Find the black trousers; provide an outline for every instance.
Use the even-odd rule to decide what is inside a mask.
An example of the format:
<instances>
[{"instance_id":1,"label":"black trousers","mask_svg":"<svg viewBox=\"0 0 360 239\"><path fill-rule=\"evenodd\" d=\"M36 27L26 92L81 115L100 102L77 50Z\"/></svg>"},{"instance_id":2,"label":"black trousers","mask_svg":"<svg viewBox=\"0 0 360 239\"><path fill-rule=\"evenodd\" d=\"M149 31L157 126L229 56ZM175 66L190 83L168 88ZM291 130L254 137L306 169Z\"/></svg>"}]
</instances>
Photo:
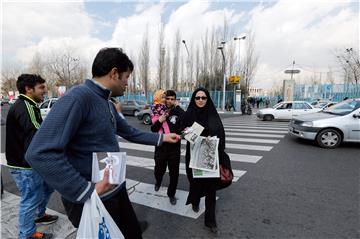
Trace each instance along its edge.
<instances>
[{"instance_id":1,"label":"black trousers","mask_svg":"<svg viewBox=\"0 0 360 239\"><path fill-rule=\"evenodd\" d=\"M126 187L123 187L116 195L111 198L107 200L103 201L105 207L121 231L125 238L134 239L142 238L142 234L141 229L134 210L129 199L127 192ZM69 219L75 228L78 228L80 222L83 206L83 204L76 204L66 200L67 199L62 198L63 204Z\"/></svg>"},{"instance_id":2,"label":"black trousers","mask_svg":"<svg viewBox=\"0 0 360 239\"><path fill-rule=\"evenodd\" d=\"M180 153L180 148L178 149L179 148L174 149L160 146L155 148L155 153L154 157L155 161L155 166L154 173L157 185L161 185L162 180L168 166L169 170L170 182L168 187L167 194L170 197L174 197L175 195L178 182L179 175Z\"/></svg>"},{"instance_id":3,"label":"black trousers","mask_svg":"<svg viewBox=\"0 0 360 239\"><path fill-rule=\"evenodd\" d=\"M215 210L216 208L216 190L210 190L212 191L208 191L205 196L205 225L210 227L211 226L216 226ZM199 205L200 202L200 198L198 198L198 200L193 204Z\"/></svg>"}]
</instances>

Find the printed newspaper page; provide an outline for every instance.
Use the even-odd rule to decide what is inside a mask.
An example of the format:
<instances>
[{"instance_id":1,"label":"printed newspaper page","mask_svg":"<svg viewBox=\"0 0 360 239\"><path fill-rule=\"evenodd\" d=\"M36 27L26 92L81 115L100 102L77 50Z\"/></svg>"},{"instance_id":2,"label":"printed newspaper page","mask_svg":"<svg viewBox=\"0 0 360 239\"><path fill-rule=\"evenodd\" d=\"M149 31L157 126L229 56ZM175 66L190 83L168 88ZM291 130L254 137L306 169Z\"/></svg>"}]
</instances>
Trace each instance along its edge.
<instances>
[{"instance_id":1,"label":"printed newspaper page","mask_svg":"<svg viewBox=\"0 0 360 239\"><path fill-rule=\"evenodd\" d=\"M191 156L190 163L189 167L193 168L193 177L219 177L219 169L218 148L219 140L216 136L212 137L205 137L199 136L191 147Z\"/></svg>"},{"instance_id":2,"label":"printed newspaper page","mask_svg":"<svg viewBox=\"0 0 360 239\"><path fill-rule=\"evenodd\" d=\"M204 129L205 128L196 122L194 122L192 126L183 132L184 136L185 134L184 138L191 143L194 144L197 137L201 135L201 134Z\"/></svg>"}]
</instances>

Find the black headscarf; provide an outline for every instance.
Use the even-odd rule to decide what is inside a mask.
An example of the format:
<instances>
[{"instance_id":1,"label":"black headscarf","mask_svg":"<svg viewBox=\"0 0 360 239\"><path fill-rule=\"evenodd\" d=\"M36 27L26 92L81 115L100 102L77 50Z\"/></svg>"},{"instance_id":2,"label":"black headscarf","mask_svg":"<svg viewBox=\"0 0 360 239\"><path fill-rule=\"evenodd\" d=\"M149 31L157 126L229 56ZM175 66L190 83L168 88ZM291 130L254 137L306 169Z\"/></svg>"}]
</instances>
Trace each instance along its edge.
<instances>
[{"instance_id":1,"label":"black headscarf","mask_svg":"<svg viewBox=\"0 0 360 239\"><path fill-rule=\"evenodd\" d=\"M202 136L216 136L220 139L219 146L219 150L225 150L225 134L223 124L207 89L200 87L195 90L192 95L191 100L187 109L186 113L184 114L184 118L183 123L185 127L190 127L195 121L201 125L205 128ZM207 101L205 106L201 108L198 107L195 102L195 96L199 91L203 91L207 97Z\"/></svg>"}]
</instances>

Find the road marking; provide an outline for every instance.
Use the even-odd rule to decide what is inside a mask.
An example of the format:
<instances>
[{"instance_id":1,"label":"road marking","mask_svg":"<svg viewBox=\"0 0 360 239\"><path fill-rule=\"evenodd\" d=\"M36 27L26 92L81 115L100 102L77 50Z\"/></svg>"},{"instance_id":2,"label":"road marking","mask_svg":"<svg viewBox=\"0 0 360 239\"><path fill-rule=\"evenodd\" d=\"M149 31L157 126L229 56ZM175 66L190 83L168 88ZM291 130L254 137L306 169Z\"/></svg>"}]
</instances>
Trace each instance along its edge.
<instances>
[{"instance_id":1,"label":"road marking","mask_svg":"<svg viewBox=\"0 0 360 239\"><path fill-rule=\"evenodd\" d=\"M252 126L266 126L283 127L288 127L289 123L284 124L272 123L268 124L270 123L255 123L239 122L235 122L223 121L223 124L229 124L239 126L243 125Z\"/></svg>"},{"instance_id":2,"label":"road marking","mask_svg":"<svg viewBox=\"0 0 360 239\"><path fill-rule=\"evenodd\" d=\"M273 138L284 138L285 136L286 135L270 134L265 134L249 133L235 133L231 132L231 130L227 131L225 131L227 137L228 136L249 136L256 137Z\"/></svg>"},{"instance_id":3,"label":"road marking","mask_svg":"<svg viewBox=\"0 0 360 239\"><path fill-rule=\"evenodd\" d=\"M139 167L147 169L154 170L155 163L154 159L150 158L141 157L133 156L129 156L128 154L126 164L130 166ZM237 170L233 169L234 178L233 181L234 182L238 181L240 177L241 177L247 172L242 170ZM186 175L186 167L184 163L180 163L179 172L180 174L185 175Z\"/></svg>"},{"instance_id":4,"label":"road marking","mask_svg":"<svg viewBox=\"0 0 360 239\"><path fill-rule=\"evenodd\" d=\"M286 120L280 121L282 120L269 121L257 120L259 119L255 118L248 120L244 120L240 117L234 117L232 118L228 118L222 119L223 122L227 122L242 123L253 123L270 124L287 124L291 121L290 120Z\"/></svg>"},{"instance_id":5,"label":"road marking","mask_svg":"<svg viewBox=\"0 0 360 239\"><path fill-rule=\"evenodd\" d=\"M265 129L265 130L267 129L272 130L270 129L277 130L287 130L288 128L289 127L284 128L286 127L275 127L259 126L240 126L228 125L224 125L224 128L237 128L242 129L240 128L249 129Z\"/></svg>"},{"instance_id":6,"label":"road marking","mask_svg":"<svg viewBox=\"0 0 360 239\"><path fill-rule=\"evenodd\" d=\"M235 149L243 149L247 150L264 151L269 151L274 147L270 146L255 145L241 144L236 144L226 143L226 149L232 148Z\"/></svg>"},{"instance_id":7,"label":"road marking","mask_svg":"<svg viewBox=\"0 0 360 239\"><path fill-rule=\"evenodd\" d=\"M225 126L225 131L229 131L232 130L230 131L241 132L252 132L269 133L279 133L277 134L282 133L287 134L288 132L289 131L273 130L266 130L258 129L260 130L250 129L236 129L226 128Z\"/></svg>"},{"instance_id":8,"label":"road marking","mask_svg":"<svg viewBox=\"0 0 360 239\"><path fill-rule=\"evenodd\" d=\"M226 141L244 142L260 143L271 144L277 144L281 141L279 140L274 140L264 139L248 138L238 138L228 137L227 136Z\"/></svg>"},{"instance_id":9,"label":"road marking","mask_svg":"<svg viewBox=\"0 0 360 239\"><path fill-rule=\"evenodd\" d=\"M236 154L228 153L229 156L231 161L238 162L253 163L257 163L262 157L263 156L250 155L240 154Z\"/></svg>"},{"instance_id":10,"label":"road marking","mask_svg":"<svg viewBox=\"0 0 360 239\"><path fill-rule=\"evenodd\" d=\"M159 191L155 192L153 184L144 183L132 180L127 179L126 183L134 184L132 192L128 194L131 202L163 211L191 218L196 219L205 212L205 202L204 196L201 200L199 206L199 212L195 213L192 209L191 205L185 205L187 198L189 192L177 189L175 197L177 198L177 205L171 205L168 198L167 193L167 187L160 187Z\"/></svg>"}]
</instances>

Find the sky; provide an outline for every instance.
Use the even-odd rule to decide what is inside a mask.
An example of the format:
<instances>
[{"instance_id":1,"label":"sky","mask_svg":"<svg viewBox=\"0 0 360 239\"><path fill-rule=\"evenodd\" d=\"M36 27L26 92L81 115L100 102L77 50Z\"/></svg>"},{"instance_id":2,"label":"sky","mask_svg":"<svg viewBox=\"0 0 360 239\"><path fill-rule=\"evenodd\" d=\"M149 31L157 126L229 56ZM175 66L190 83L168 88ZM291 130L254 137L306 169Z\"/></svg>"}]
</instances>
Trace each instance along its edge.
<instances>
[{"instance_id":1,"label":"sky","mask_svg":"<svg viewBox=\"0 0 360 239\"><path fill-rule=\"evenodd\" d=\"M193 45L199 45L207 29L222 27L224 16L228 21L233 36L244 36L250 32L254 32L255 50L259 57L257 72L252 86L267 89L278 85L290 76L283 73L285 69L291 68L293 60L301 73L294 77L300 82L316 74L325 77L330 68L337 81L341 81L341 71L335 55L349 47L359 50L359 1L341 0L290 0L268 1L204 1L200 0L180 1L57 1L53 0L23 1L3 0L2 5L2 59L3 66L14 64L26 66L37 52L44 54L59 51L65 46L69 46L89 67L95 55L100 48L108 46L122 47L131 58L136 59L145 32L148 28L150 43L151 72L154 79L156 74L156 62L158 30L161 23L165 24L165 43L170 46L174 41L176 29L180 30L182 38ZM240 49L244 49L246 44L245 40L240 42ZM245 57L241 52L241 60ZM181 49L183 55L185 50Z\"/></svg>"}]
</instances>

